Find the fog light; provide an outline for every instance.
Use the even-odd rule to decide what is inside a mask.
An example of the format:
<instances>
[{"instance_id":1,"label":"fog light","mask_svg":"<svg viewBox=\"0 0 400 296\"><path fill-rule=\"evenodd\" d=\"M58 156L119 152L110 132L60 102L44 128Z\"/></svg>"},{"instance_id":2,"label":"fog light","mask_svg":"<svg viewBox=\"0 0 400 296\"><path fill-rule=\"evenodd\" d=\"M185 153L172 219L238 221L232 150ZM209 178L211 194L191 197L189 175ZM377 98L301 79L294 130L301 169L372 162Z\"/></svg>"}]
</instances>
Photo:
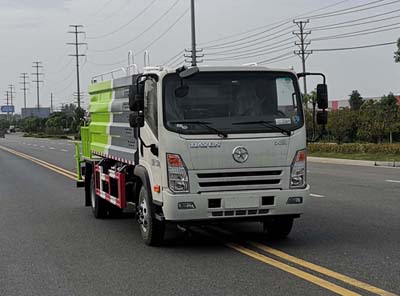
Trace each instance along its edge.
<instances>
[{"instance_id":1,"label":"fog light","mask_svg":"<svg viewBox=\"0 0 400 296\"><path fill-rule=\"evenodd\" d=\"M299 204L303 203L303 197L289 197L288 201L287 199L287 204Z\"/></svg>"},{"instance_id":2,"label":"fog light","mask_svg":"<svg viewBox=\"0 0 400 296\"><path fill-rule=\"evenodd\" d=\"M182 210L195 209L196 209L196 207L194 203L192 202L179 202L178 205L178 209Z\"/></svg>"}]
</instances>

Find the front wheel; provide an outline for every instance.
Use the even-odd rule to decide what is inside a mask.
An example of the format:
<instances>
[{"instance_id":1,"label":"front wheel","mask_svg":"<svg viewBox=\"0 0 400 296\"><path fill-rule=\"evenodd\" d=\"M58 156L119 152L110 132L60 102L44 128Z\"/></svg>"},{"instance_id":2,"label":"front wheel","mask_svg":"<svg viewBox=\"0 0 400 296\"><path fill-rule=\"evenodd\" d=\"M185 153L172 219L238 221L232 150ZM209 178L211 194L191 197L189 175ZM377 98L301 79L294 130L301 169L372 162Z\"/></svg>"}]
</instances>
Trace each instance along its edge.
<instances>
[{"instance_id":1,"label":"front wheel","mask_svg":"<svg viewBox=\"0 0 400 296\"><path fill-rule=\"evenodd\" d=\"M290 233L292 229L293 225L294 217L289 217L279 216L277 217L270 217L268 220L264 221L264 229L268 234L271 238L278 239L283 239L287 237Z\"/></svg>"},{"instance_id":2,"label":"front wheel","mask_svg":"<svg viewBox=\"0 0 400 296\"><path fill-rule=\"evenodd\" d=\"M150 246L155 246L161 244L163 240L165 231L165 223L156 219L155 216L154 206L152 205L147 189L142 185L139 196L139 203L137 211L137 216L142 238L145 243Z\"/></svg>"}]
</instances>

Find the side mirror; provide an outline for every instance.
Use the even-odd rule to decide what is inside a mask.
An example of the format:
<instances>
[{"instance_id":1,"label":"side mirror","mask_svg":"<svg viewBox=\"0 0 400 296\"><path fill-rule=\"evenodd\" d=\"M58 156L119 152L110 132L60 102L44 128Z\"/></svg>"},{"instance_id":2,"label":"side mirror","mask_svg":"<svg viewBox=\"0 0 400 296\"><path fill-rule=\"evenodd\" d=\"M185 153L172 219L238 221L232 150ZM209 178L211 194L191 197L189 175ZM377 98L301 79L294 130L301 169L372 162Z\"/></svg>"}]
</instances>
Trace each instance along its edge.
<instances>
[{"instance_id":1,"label":"side mirror","mask_svg":"<svg viewBox=\"0 0 400 296\"><path fill-rule=\"evenodd\" d=\"M143 84L138 84L140 85L131 85L129 89L129 107L131 111L135 111L136 112L144 110L144 88Z\"/></svg>"},{"instance_id":2,"label":"side mirror","mask_svg":"<svg viewBox=\"0 0 400 296\"><path fill-rule=\"evenodd\" d=\"M186 69L182 70L179 74L180 78L184 79L187 78L188 78L194 75L199 72L199 68L197 67L193 67Z\"/></svg>"},{"instance_id":3,"label":"side mirror","mask_svg":"<svg viewBox=\"0 0 400 296\"><path fill-rule=\"evenodd\" d=\"M143 112L134 112L129 115L129 123L132 128L140 128L144 126L144 116Z\"/></svg>"},{"instance_id":4,"label":"side mirror","mask_svg":"<svg viewBox=\"0 0 400 296\"><path fill-rule=\"evenodd\" d=\"M318 84L317 87L317 104L318 108L324 110L328 108L328 92L327 85L325 84Z\"/></svg>"},{"instance_id":5,"label":"side mirror","mask_svg":"<svg viewBox=\"0 0 400 296\"><path fill-rule=\"evenodd\" d=\"M317 114L317 124L320 125L326 125L328 122L328 112L324 110L325 111L318 111Z\"/></svg>"}]
</instances>

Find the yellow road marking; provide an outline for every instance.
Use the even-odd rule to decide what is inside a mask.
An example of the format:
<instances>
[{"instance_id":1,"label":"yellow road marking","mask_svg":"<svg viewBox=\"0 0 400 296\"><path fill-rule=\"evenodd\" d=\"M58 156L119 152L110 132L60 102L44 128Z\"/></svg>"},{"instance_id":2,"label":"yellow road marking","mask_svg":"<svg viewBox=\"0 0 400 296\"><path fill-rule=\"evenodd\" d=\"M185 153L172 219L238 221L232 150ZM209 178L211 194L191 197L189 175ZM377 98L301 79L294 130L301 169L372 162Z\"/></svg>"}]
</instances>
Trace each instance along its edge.
<instances>
[{"instance_id":1,"label":"yellow road marking","mask_svg":"<svg viewBox=\"0 0 400 296\"><path fill-rule=\"evenodd\" d=\"M250 245L275 256L285 260L296 264L306 268L312 270L330 277L336 279L353 286L367 291L378 295L387 296L394 296L397 295L366 283L360 281L339 273L331 270L306 261L290 255L281 251L277 250L265 245L259 243L253 242L248 242Z\"/></svg>"},{"instance_id":2,"label":"yellow road marking","mask_svg":"<svg viewBox=\"0 0 400 296\"><path fill-rule=\"evenodd\" d=\"M225 243L225 245L241 253L267 264L282 270L293 275L303 279L314 284L340 295L352 296L361 295L359 294L330 282L321 278L281 262L251 250L237 244L231 243Z\"/></svg>"},{"instance_id":3,"label":"yellow road marking","mask_svg":"<svg viewBox=\"0 0 400 296\"><path fill-rule=\"evenodd\" d=\"M3 146L0 146L0 149L21 157L31 161L46 168L71 179L76 181L76 174L67 170L44 161L28 155Z\"/></svg>"}]
</instances>

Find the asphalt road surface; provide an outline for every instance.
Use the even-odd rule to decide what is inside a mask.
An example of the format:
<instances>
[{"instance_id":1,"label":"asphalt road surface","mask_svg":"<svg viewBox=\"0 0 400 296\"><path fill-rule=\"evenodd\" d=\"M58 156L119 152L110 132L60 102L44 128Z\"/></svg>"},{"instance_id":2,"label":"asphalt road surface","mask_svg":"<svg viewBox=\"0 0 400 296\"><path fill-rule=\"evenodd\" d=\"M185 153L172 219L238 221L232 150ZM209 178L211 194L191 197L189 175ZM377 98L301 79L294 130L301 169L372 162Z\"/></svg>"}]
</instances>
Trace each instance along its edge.
<instances>
[{"instance_id":1,"label":"asphalt road surface","mask_svg":"<svg viewBox=\"0 0 400 296\"><path fill-rule=\"evenodd\" d=\"M90 209L83 206L83 190L77 188L70 172L74 171L74 146L69 141L25 138L18 135L8 135L0 142L0 295L232 295L395 295L400 293L400 169L310 163L308 170L312 191L306 213L295 222L294 230L286 241L269 240L258 223L227 224L183 233L174 227L169 228L165 245L158 248L147 247L141 240L139 230L133 218L128 215L122 219L95 220Z\"/></svg>"}]
</instances>

